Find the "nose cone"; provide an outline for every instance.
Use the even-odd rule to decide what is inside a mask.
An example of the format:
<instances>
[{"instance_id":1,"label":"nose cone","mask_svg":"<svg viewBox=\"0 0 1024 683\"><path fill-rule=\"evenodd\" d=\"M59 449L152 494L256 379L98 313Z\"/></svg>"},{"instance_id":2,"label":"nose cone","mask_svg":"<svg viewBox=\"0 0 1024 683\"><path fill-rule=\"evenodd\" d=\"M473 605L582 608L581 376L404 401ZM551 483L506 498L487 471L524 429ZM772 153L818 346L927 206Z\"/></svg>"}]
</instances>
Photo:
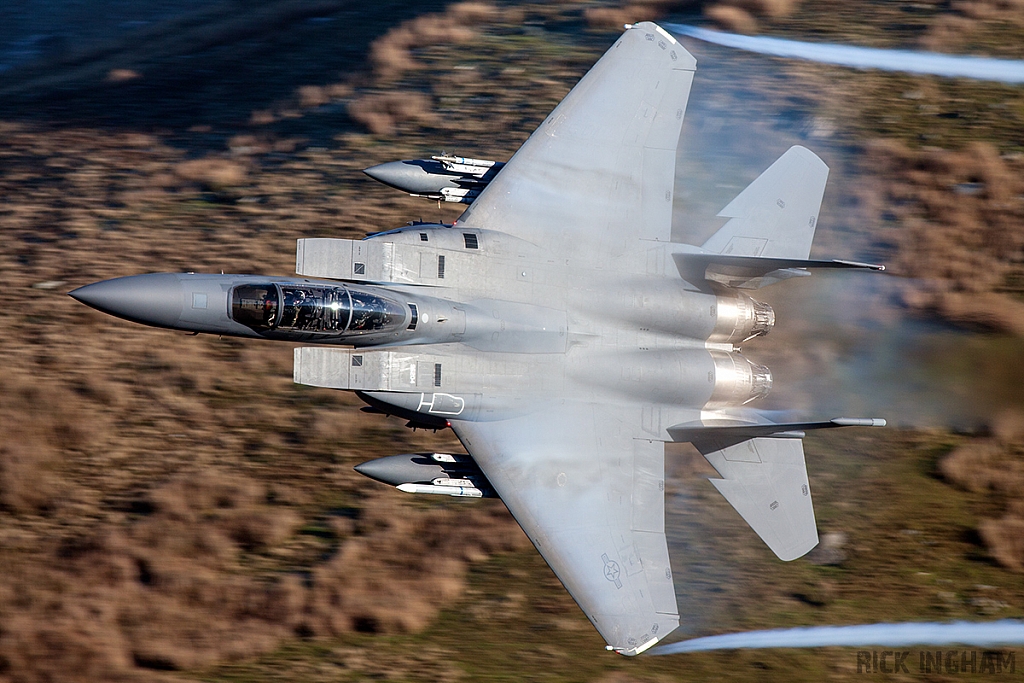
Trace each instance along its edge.
<instances>
[{"instance_id":1,"label":"nose cone","mask_svg":"<svg viewBox=\"0 0 1024 683\"><path fill-rule=\"evenodd\" d=\"M135 322L161 327L177 327L183 308L183 293L179 276L168 273L157 273L118 278L99 282L81 287L69 293L71 297L100 311Z\"/></svg>"},{"instance_id":2,"label":"nose cone","mask_svg":"<svg viewBox=\"0 0 1024 683\"><path fill-rule=\"evenodd\" d=\"M453 176L445 171L444 167L440 163L430 160L410 160L384 163L363 170L363 172L375 180L412 194L438 194L442 188L458 186L452 182Z\"/></svg>"}]
</instances>

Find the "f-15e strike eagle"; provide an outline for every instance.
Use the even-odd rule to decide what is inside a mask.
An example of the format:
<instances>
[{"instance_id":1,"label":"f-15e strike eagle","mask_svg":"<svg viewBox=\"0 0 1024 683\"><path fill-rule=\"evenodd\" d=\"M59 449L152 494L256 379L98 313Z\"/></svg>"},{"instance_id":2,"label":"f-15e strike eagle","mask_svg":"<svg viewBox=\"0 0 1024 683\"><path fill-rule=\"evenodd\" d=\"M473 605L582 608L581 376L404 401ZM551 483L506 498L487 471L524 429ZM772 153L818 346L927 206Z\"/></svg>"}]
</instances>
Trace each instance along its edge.
<instances>
[{"instance_id":1,"label":"f-15e strike eagle","mask_svg":"<svg viewBox=\"0 0 1024 683\"><path fill-rule=\"evenodd\" d=\"M808 259L828 170L813 152L794 146L722 210L727 223L701 246L670 242L676 150L696 60L662 27L646 22L630 26L505 165L455 157L383 165L367 171L409 192L470 204L455 225L416 224L360 239L298 239L295 277L160 273L118 278L80 287L70 296L102 311L148 325L203 333L311 343L294 349L294 382L352 391L380 412L407 418L412 426L452 428L469 454L402 454L364 463L357 470L408 492L500 497L610 648L627 656L643 652L678 627L679 619L664 526L664 443L692 442L722 477L710 480L778 557L788 561L806 554L818 541L801 441L805 429L885 423L871 418L778 424L745 405L769 393L772 373L739 353L739 345L772 329L775 313L745 292L820 268L874 268L878 265Z\"/></svg>"}]
</instances>

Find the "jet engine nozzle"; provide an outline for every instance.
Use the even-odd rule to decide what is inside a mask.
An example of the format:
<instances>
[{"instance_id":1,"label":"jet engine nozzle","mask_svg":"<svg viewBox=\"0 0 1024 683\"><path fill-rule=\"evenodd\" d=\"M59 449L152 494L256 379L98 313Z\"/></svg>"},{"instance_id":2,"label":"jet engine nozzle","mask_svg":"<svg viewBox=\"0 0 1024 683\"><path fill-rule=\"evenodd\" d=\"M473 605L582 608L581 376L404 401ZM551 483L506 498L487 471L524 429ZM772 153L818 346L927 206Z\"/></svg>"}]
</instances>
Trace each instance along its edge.
<instances>
[{"instance_id":1,"label":"jet engine nozzle","mask_svg":"<svg viewBox=\"0 0 1024 683\"><path fill-rule=\"evenodd\" d=\"M770 393L773 382L771 371L766 367L752 362L741 354L719 351L710 351L714 364L714 390L706 407L721 407L742 405L766 396Z\"/></svg>"},{"instance_id":2,"label":"jet engine nozzle","mask_svg":"<svg viewBox=\"0 0 1024 683\"><path fill-rule=\"evenodd\" d=\"M738 344L753 338L766 335L775 325L775 313L769 304L759 301L739 292L730 292L718 295L716 305L717 321L708 341L718 343L729 343Z\"/></svg>"}]
</instances>

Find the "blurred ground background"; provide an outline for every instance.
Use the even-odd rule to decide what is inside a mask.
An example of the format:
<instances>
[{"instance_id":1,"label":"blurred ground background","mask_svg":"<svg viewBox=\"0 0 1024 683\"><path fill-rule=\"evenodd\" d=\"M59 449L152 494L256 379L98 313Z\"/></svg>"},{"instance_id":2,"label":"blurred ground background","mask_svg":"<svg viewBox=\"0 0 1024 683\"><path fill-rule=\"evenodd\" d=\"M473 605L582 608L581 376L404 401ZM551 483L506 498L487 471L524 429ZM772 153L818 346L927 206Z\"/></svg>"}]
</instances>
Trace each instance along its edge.
<instances>
[{"instance_id":1,"label":"blurred ground background","mask_svg":"<svg viewBox=\"0 0 1024 683\"><path fill-rule=\"evenodd\" d=\"M491 680L662 681L694 678L815 680L856 676L853 650L731 652L628 660L611 655L498 501L421 501L357 476L351 465L392 453L460 448L450 433L410 432L397 420L362 414L353 396L292 385L290 345L189 336L127 324L73 303L66 291L99 279L151 271L292 272L296 237L356 237L415 219L452 221L460 211L403 196L364 177L359 169L385 161L446 152L504 161L630 21L660 18L805 39L1024 58L1024 5L996 0L941 2L730 0L724 2L528 3L289 0L213 3L10 0L0 8L0 327L0 680L19 681ZM1024 89L998 85L853 71L775 60L687 42L699 62L679 155L675 232L698 245L718 224L713 215L792 143L810 146L832 167L814 255L885 262L894 277L816 276L763 292L779 312L779 326L747 352L776 371L775 404L824 418L840 411L887 417L902 428L810 436L805 447L823 543L807 560L780 564L706 482L711 468L685 446L669 446L668 523L686 634L796 625L1024 617L1024 230Z\"/></svg>"}]
</instances>

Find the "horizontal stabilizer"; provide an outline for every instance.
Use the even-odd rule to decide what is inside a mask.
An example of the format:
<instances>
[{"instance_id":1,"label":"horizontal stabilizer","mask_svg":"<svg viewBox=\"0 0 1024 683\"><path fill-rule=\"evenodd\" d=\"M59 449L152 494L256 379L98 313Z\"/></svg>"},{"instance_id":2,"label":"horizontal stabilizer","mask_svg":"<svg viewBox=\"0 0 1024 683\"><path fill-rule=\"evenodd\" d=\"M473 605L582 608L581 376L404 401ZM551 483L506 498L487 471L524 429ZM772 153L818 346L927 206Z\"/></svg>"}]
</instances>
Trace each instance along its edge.
<instances>
[{"instance_id":1,"label":"horizontal stabilizer","mask_svg":"<svg viewBox=\"0 0 1024 683\"><path fill-rule=\"evenodd\" d=\"M675 253L673 257L681 277L698 288L703 280L737 288L756 289L790 278L809 275L806 269L812 268L833 269L864 269L884 271L885 266L845 260L819 260L727 255L707 253Z\"/></svg>"},{"instance_id":2,"label":"horizontal stabilizer","mask_svg":"<svg viewBox=\"0 0 1024 683\"><path fill-rule=\"evenodd\" d=\"M718 449L697 448L724 478L709 480L758 535L781 560L790 561L802 556L811 550L818 542L815 520L801 440L791 438L766 438L760 437Z\"/></svg>"},{"instance_id":3,"label":"horizontal stabilizer","mask_svg":"<svg viewBox=\"0 0 1024 683\"><path fill-rule=\"evenodd\" d=\"M844 418L840 417L827 421L780 423L742 423L733 421L684 423L667 429L674 442L709 443L713 442L718 445L729 442L737 443L752 438L775 435L787 438L802 438L805 431L848 426L875 427L886 426L886 420L879 418Z\"/></svg>"},{"instance_id":4,"label":"horizontal stabilizer","mask_svg":"<svg viewBox=\"0 0 1024 683\"><path fill-rule=\"evenodd\" d=\"M840 418L827 421L779 423L753 423L734 420L710 420L676 425L667 429L674 442L691 442L723 478L709 480L779 558L785 561L796 559L811 550L818 542L801 439L807 430L854 426L872 427L885 426L886 420L878 418Z\"/></svg>"},{"instance_id":5,"label":"horizontal stabilizer","mask_svg":"<svg viewBox=\"0 0 1024 683\"><path fill-rule=\"evenodd\" d=\"M706 251L726 255L771 257L806 259L809 255L828 174L828 166L811 151L801 146L794 146L789 149L717 215L731 219L701 247Z\"/></svg>"}]
</instances>

